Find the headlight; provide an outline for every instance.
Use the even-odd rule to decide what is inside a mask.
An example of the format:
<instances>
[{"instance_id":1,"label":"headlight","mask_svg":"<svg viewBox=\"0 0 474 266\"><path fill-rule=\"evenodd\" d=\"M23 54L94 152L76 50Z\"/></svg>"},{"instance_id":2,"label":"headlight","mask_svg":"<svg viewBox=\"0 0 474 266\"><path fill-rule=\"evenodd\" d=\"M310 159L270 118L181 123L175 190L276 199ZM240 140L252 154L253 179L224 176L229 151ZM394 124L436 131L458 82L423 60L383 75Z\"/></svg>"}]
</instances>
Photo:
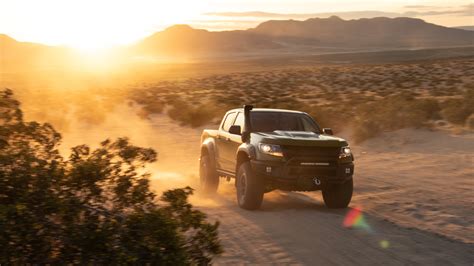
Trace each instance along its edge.
<instances>
[{"instance_id":1,"label":"headlight","mask_svg":"<svg viewBox=\"0 0 474 266\"><path fill-rule=\"evenodd\" d=\"M351 148L348 146L343 147L341 149L340 156L343 157L351 156L352 154Z\"/></svg>"},{"instance_id":2,"label":"headlight","mask_svg":"<svg viewBox=\"0 0 474 266\"><path fill-rule=\"evenodd\" d=\"M259 150L263 153L275 156L282 157L283 155L283 153L281 147L278 145L268 144L260 143L259 146Z\"/></svg>"}]
</instances>

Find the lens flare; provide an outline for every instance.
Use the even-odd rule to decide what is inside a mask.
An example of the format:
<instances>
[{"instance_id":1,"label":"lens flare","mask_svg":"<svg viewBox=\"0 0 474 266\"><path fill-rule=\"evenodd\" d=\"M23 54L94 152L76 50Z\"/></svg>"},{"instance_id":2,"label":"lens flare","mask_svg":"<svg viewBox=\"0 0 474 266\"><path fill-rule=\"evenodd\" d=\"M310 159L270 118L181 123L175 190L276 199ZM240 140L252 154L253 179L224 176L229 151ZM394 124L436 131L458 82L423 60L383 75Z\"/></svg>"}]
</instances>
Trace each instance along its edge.
<instances>
[{"instance_id":1,"label":"lens flare","mask_svg":"<svg viewBox=\"0 0 474 266\"><path fill-rule=\"evenodd\" d=\"M356 208L352 208L348 213L345 218L343 223L344 227L349 228L363 229L368 231L372 231L369 225L366 221L363 214L360 209Z\"/></svg>"},{"instance_id":2,"label":"lens flare","mask_svg":"<svg viewBox=\"0 0 474 266\"><path fill-rule=\"evenodd\" d=\"M381 246L384 250L385 249L389 248L390 244L389 241L385 240L381 240L383 241L380 241L380 248Z\"/></svg>"}]
</instances>

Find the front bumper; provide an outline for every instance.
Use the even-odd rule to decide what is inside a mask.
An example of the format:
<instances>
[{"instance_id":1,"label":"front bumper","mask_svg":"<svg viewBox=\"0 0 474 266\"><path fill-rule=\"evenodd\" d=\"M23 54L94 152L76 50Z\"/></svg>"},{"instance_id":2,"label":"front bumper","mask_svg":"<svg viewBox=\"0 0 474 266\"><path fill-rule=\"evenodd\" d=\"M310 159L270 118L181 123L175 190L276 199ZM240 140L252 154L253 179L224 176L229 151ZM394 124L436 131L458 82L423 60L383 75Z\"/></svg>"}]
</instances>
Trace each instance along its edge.
<instances>
[{"instance_id":1,"label":"front bumper","mask_svg":"<svg viewBox=\"0 0 474 266\"><path fill-rule=\"evenodd\" d=\"M321 163L303 163L299 160L294 159L285 162L265 161L252 160L251 165L253 170L260 178L264 178L267 190L278 189L293 191L312 191L321 189L324 186L328 184L341 184L351 179L354 173L354 166L353 162L347 162L341 163L336 161ZM316 178L320 180L320 184L316 184L315 180Z\"/></svg>"}]
</instances>

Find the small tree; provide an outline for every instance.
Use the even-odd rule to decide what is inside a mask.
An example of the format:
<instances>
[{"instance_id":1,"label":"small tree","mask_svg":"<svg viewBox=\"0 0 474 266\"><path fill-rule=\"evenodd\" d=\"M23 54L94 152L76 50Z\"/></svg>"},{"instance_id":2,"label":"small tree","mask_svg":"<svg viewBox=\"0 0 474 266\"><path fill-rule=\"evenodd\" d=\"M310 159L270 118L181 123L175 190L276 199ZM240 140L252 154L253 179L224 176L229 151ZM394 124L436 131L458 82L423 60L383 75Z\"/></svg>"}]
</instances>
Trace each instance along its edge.
<instances>
[{"instance_id":1,"label":"small tree","mask_svg":"<svg viewBox=\"0 0 474 266\"><path fill-rule=\"evenodd\" d=\"M126 264L130 263L177 264L209 264L214 256L222 252L218 239L218 222L208 223L205 214L195 209L186 201L193 191L190 187L165 192L161 198L161 204L157 203L155 194L149 189L149 175L139 173L147 163L155 162L157 155L154 150L132 146L126 138L103 141L98 149L92 150L86 145L74 147L71 156L66 160L57 152L61 137L51 125L32 122L24 122L19 102L14 99L12 90L0 91L0 264L14 263L19 264L70 264Z\"/></svg>"}]
</instances>

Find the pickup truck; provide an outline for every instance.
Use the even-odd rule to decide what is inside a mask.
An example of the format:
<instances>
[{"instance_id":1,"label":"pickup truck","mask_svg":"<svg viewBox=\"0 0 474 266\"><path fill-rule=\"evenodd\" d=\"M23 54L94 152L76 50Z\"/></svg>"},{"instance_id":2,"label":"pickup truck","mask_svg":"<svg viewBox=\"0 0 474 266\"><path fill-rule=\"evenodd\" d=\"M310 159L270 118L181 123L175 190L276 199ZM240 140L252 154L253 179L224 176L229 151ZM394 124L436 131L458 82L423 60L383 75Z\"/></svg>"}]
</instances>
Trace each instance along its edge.
<instances>
[{"instance_id":1,"label":"pickup truck","mask_svg":"<svg viewBox=\"0 0 474 266\"><path fill-rule=\"evenodd\" d=\"M238 205L242 208L252 210L260 208L263 200L264 193L277 189L288 191L312 191L321 190L325 204L328 208L346 208L351 201L353 189L354 157L346 140L333 136L330 128L321 128L307 113L296 111L277 109L255 108L244 104L244 108L229 110L225 115L217 130L204 129L201 138L200 171L200 182L202 191L207 194L212 194L217 191L220 177L224 177L229 181L235 179L236 192Z\"/></svg>"}]
</instances>

